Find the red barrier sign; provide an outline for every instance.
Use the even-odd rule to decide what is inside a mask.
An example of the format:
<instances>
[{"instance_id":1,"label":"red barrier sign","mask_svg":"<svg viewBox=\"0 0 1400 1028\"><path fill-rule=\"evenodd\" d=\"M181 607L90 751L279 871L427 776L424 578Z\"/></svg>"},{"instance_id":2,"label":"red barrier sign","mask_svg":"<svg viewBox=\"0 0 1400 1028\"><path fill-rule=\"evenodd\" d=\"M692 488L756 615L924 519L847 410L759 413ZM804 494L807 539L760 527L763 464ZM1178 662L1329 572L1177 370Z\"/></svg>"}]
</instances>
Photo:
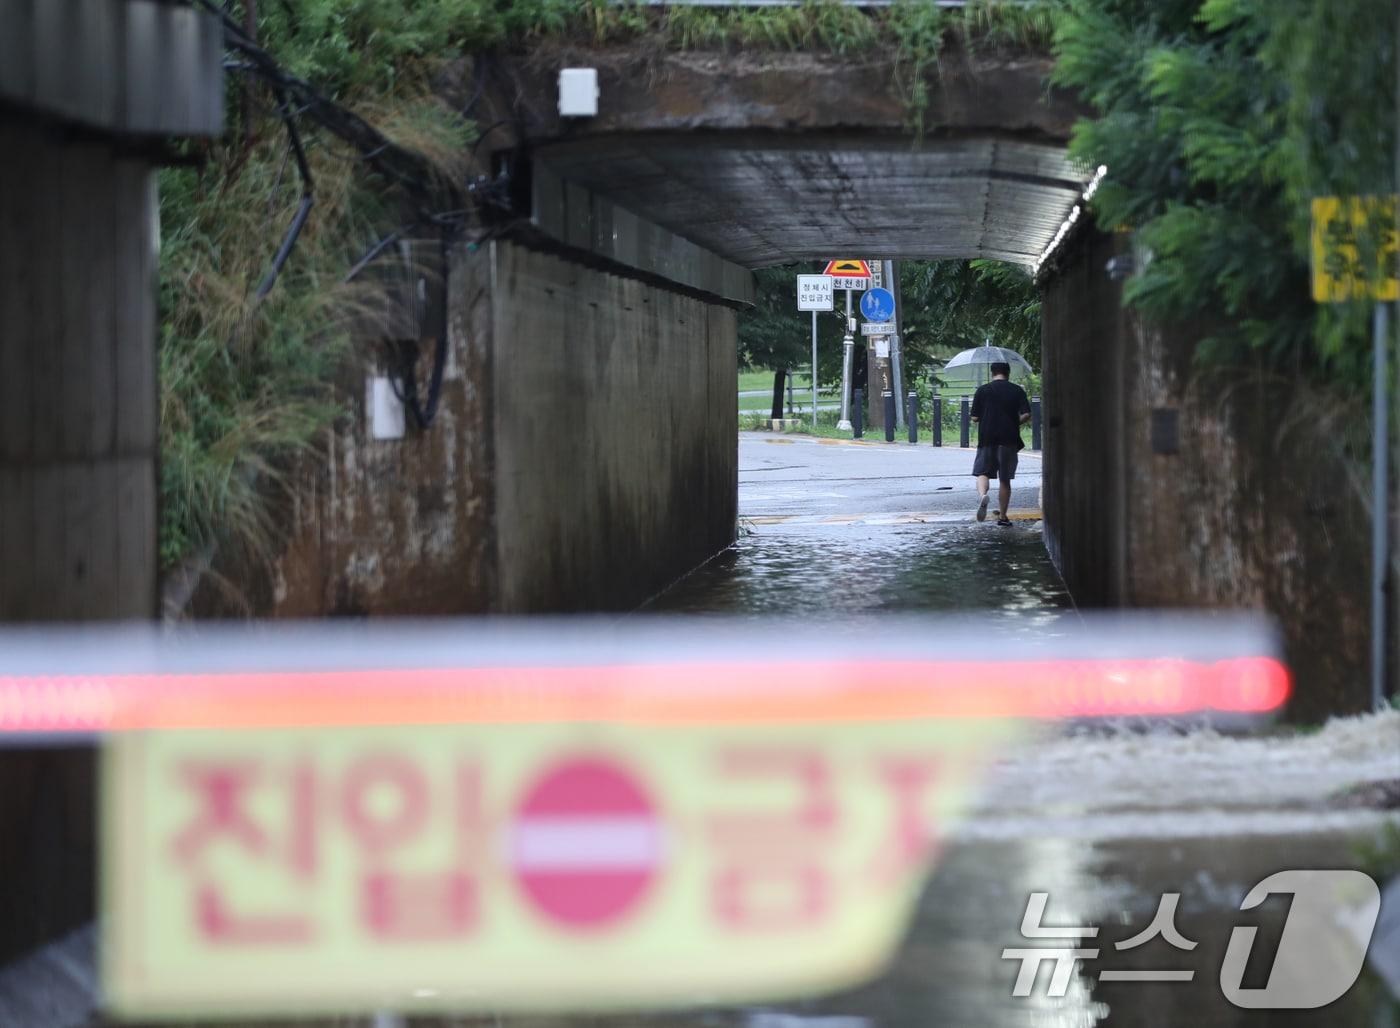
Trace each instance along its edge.
<instances>
[{"instance_id":1,"label":"red barrier sign","mask_svg":"<svg viewBox=\"0 0 1400 1028\"><path fill-rule=\"evenodd\" d=\"M637 779L617 762L598 757L577 758L550 768L528 791L512 829L511 861L521 886L538 910L562 926L584 930L600 928L620 919L637 905L662 865L662 829L656 809Z\"/></svg>"}]
</instances>

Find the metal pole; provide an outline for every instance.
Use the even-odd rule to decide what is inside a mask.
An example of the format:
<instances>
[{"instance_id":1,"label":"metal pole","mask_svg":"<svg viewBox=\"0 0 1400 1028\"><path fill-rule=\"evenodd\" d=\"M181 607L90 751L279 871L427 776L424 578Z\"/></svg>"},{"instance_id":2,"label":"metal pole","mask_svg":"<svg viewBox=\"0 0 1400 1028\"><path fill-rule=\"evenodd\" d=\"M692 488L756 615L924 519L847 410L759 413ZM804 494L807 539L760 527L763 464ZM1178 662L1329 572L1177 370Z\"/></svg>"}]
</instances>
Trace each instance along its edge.
<instances>
[{"instance_id":1,"label":"metal pole","mask_svg":"<svg viewBox=\"0 0 1400 1028\"><path fill-rule=\"evenodd\" d=\"M942 414L943 400L941 396L935 392L932 398L932 446L942 447Z\"/></svg>"},{"instance_id":2,"label":"metal pole","mask_svg":"<svg viewBox=\"0 0 1400 1028\"><path fill-rule=\"evenodd\" d=\"M970 400L965 396L961 398L960 407L960 444L962 448L968 448L970 444Z\"/></svg>"},{"instance_id":3,"label":"metal pole","mask_svg":"<svg viewBox=\"0 0 1400 1028\"><path fill-rule=\"evenodd\" d=\"M902 305L896 261L884 261L886 287L892 292L895 304L894 332L891 336L891 356L892 388L895 396L904 395L902 380ZM896 414L896 424L901 424L904 419L904 412L901 408Z\"/></svg>"},{"instance_id":4,"label":"metal pole","mask_svg":"<svg viewBox=\"0 0 1400 1028\"><path fill-rule=\"evenodd\" d=\"M837 428L841 430L851 430L850 411L850 388L854 343L851 327L851 290L846 289L846 325L843 340L843 363L840 417Z\"/></svg>"},{"instance_id":5,"label":"metal pole","mask_svg":"<svg viewBox=\"0 0 1400 1028\"><path fill-rule=\"evenodd\" d=\"M817 341L818 337L817 324L817 313L814 309L811 313L812 319L811 346L811 381L812 403L812 425L815 430L817 423L818 410L817 353Z\"/></svg>"},{"instance_id":6,"label":"metal pole","mask_svg":"<svg viewBox=\"0 0 1400 1028\"><path fill-rule=\"evenodd\" d=\"M863 437L864 429L865 405L865 390L858 388L854 390L853 428L852 426L853 437L858 439Z\"/></svg>"},{"instance_id":7,"label":"metal pole","mask_svg":"<svg viewBox=\"0 0 1400 1028\"><path fill-rule=\"evenodd\" d=\"M1374 306L1373 339L1373 500L1372 605L1372 672L1371 689L1372 709L1378 709L1383 701L1386 660L1386 587L1389 556L1388 547L1389 496L1388 481L1389 436L1388 417L1388 304L1378 301Z\"/></svg>"},{"instance_id":8,"label":"metal pole","mask_svg":"<svg viewBox=\"0 0 1400 1028\"><path fill-rule=\"evenodd\" d=\"M1397 122L1393 141L1395 149L1392 184L1392 193L1400 193L1400 106L1397 106ZM1400 59L1395 59L1396 89L1396 103L1400 105ZM1395 47L1400 47L1400 4L1396 9L1397 17ZM1397 248L1397 267L1391 272L1400 278L1400 248ZM1400 198L1396 202L1397 228L1400 233ZM1400 684L1395 684L1390 691L1391 696L1400 697ZM1393 604L1393 610L1400 613L1400 604ZM1394 625L1393 629L1400 635L1400 625ZM1397 307L1397 322L1400 322L1400 307ZM1400 54L1400 50L1392 49L1393 53ZM1387 439L1387 453L1389 453L1389 443ZM1380 699L1384 699L1384 689Z\"/></svg>"},{"instance_id":9,"label":"metal pole","mask_svg":"<svg viewBox=\"0 0 1400 1028\"><path fill-rule=\"evenodd\" d=\"M795 414L793 394L793 369L789 366L786 370L787 398L787 405L789 417Z\"/></svg>"}]
</instances>

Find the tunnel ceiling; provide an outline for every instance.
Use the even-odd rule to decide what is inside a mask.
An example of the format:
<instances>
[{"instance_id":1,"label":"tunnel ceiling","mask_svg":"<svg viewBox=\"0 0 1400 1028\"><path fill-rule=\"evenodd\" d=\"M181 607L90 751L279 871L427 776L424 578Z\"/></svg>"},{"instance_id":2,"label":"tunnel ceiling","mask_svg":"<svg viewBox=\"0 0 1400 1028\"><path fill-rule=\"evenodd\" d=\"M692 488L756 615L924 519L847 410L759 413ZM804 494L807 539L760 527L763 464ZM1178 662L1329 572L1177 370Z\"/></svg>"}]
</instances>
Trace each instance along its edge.
<instances>
[{"instance_id":1,"label":"tunnel ceiling","mask_svg":"<svg viewBox=\"0 0 1400 1028\"><path fill-rule=\"evenodd\" d=\"M833 257L920 258L990 258L1030 264L1042 254L1084 189L1089 174L1069 162L1062 145L995 136L926 140L916 148L906 136L689 134L618 136L552 144L537 150L537 160L567 181L579 184L727 259L750 268Z\"/></svg>"}]
</instances>

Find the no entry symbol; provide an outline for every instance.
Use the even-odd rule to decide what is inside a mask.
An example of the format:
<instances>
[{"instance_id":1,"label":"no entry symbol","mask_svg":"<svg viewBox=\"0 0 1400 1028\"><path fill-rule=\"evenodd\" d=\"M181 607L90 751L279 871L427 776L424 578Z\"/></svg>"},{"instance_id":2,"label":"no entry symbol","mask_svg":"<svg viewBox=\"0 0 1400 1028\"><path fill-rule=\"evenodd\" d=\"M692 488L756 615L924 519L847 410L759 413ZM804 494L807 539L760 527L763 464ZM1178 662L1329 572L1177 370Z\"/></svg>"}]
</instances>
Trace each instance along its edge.
<instances>
[{"instance_id":1,"label":"no entry symbol","mask_svg":"<svg viewBox=\"0 0 1400 1028\"><path fill-rule=\"evenodd\" d=\"M662 837L656 809L640 783L628 770L604 758L578 757L553 765L526 791L509 833L510 862L526 896L541 913L562 927L574 930L596 930L608 928L634 911L662 867Z\"/></svg>"}]
</instances>

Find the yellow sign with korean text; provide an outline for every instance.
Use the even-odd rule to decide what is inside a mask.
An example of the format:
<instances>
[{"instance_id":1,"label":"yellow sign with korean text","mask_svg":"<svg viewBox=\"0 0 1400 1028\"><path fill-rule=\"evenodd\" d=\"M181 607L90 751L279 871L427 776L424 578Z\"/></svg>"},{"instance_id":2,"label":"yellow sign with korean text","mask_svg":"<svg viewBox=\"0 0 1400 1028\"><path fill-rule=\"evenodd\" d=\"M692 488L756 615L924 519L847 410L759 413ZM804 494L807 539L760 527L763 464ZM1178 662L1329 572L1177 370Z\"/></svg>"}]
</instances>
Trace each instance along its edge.
<instances>
[{"instance_id":1,"label":"yellow sign with korean text","mask_svg":"<svg viewBox=\"0 0 1400 1028\"><path fill-rule=\"evenodd\" d=\"M1396 197L1319 197L1312 200L1312 268L1313 298L1319 303L1340 303L1364 299L1388 301L1400 300L1400 280L1397 276L1397 258Z\"/></svg>"},{"instance_id":2,"label":"yellow sign with korean text","mask_svg":"<svg viewBox=\"0 0 1400 1028\"><path fill-rule=\"evenodd\" d=\"M848 986L876 974L898 944L933 856L990 759L1032 730L1028 721L976 718L646 725L563 723L131 731L104 746L104 984L115 1011L133 1017L319 1013L361 1010L574 1010L776 999Z\"/></svg>"}]
</instances>

